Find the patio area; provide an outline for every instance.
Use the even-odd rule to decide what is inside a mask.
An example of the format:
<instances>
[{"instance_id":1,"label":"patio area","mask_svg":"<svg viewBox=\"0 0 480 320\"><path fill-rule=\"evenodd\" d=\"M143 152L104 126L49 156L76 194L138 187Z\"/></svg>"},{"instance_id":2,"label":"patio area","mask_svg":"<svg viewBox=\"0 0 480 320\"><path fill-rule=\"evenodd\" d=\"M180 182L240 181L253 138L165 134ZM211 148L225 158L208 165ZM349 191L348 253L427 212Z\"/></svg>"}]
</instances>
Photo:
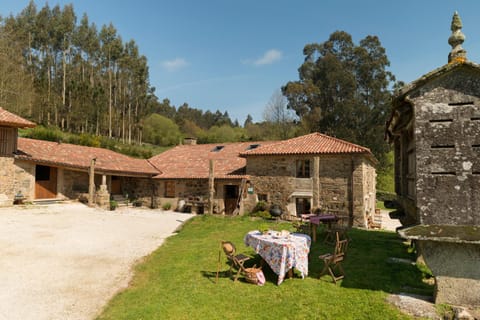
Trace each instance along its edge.
<instances>
[{"instance_id":1,"label":"patio area","mask_svg":"<svg viewBox=\"0 0 480 320\"><path fill-rule=\"evenodd\" d=\"M42 206L18 206L0 209L0 276L2 280L2 289L0 293L0 320L31 319L92 319L100 312L105 304L120 290L127 286L132 276L132 268L138 260L152 252L184 222L193 215L168 211L129 208L113 211L105 211L93 208L77 203L65 203Z\"/></svg>"}]
</instances>

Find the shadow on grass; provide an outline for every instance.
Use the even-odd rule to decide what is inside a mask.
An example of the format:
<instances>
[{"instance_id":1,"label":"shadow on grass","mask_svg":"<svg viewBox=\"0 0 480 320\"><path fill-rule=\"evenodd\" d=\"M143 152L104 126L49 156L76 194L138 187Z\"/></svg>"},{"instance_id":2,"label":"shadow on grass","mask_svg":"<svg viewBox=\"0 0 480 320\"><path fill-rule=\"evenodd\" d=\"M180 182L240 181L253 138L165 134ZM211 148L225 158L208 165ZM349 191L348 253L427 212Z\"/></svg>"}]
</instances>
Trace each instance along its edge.
<instances>
[{"instance_id":1,"label":"shadow on grass","mask_svg":"<svg viewBox=\"0 0 480 320\"><path fill-rule=\"evenodd\" d=\"M262 259L259 254L255 254L252 258L245 263L244 268L256 267L255 268L261 267L262 271L264 274L266 282L271 282L275 284L277 283L278 277L265 262L262 266ZM234 281L238 269L234 268L230 273L230 265L225 257L221 257L221 263L218 278L221 279L229 279ZM208 279L210 282L215 283L217 271L201 271L202 276ZM237 280L243 282L247 282L241 272Z\"/></svg>"},{"instance_id":2,"label":"shadow on grass","mask_svg":"<svg viewBox=\"0 0 480 320\"><path fill-rule=\"evenodd\" d=\"M342 264L345 271L345 277L341 283L342 287L384 291L390 293L405 292L424 295L433 295L433 286L422 281L424 274L415 264L395 263L391 262L390 257L414 260L416 255L409 251L409 244L404 242L396 233L380 231L369 231L357 229L351 229L349 233L350 240L346 258ZM321 254L333 251L333 245L327 245L320 240L312 244L310 254L309 277L318 278L323 267L323 262L317 257ZM321 280L332 281L329 276L322 276Z\"/></svg>"}]
</instances>

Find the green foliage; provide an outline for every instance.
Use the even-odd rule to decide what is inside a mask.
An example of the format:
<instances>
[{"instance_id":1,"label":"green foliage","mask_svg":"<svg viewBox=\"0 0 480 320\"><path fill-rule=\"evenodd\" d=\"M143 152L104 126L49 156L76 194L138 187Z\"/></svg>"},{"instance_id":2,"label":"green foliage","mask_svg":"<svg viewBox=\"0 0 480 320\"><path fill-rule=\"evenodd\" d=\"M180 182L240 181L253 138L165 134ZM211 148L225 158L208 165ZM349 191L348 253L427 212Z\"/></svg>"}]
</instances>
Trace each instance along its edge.
<instances>
[{"instance_id":1,"label":"green foliage","mask_svg":"<svg viewBox=\"0 0 480 320\"><path fill-rule=\"evenodd\" d=\"M377 190L381 190L386 192L395 193L394 186L394 151L388 151L383 158L384 160L378 168L377 171L377 187L376 185Z\"/></svg>"},{"instance_id":2,"label":"green foliage","mask_svg":"<svg viewBox=\"0 0 480 320\"><path fill-rule=\"evenodd\" d=\"M241 278L236 284L228 272L227 258L220 251L220 263L218 259L220 240L231 240L240 252L252 256L252 260L246 262L246 266L260 265L261 258L250 248L245 246L243 239L247 231L267 229L279 230L292 228L290 223L240 217L225 217L202 215L189 220L175 236L167 239L162 246L135 268L135 274L128 288L120 293L111 300L98 319L282 319L286 318L305 319L411 319L385 301L389 293L407 292L428 295L433 294L433 286L422 283L422 274L415 266L388 263L387 257L413 258L407 251L408 246L392 232L353 230L349 233L351 240L346 258L343 264L346 276L339 285L334 285L328 275L318 279L324 264L317 258L321 254L333 251L331 246L318 241L311 245L308 277L302 278L286 279L279 287L276 283L277 277L267 265L263 269L267 283L262 287L247 283ZM214 280L219 269L219 280Z\"/></svg>"},{"instance_id":3,"label":"green foliage","mask_svg":"<svg viewBox=\"0 0 480 320\"><path fill-rule=\"evenodd\" d=\"M83 134L77 135L69 133L65 133L54 127L48 128L41 126L34 127L36 128L20 130L19 134L23 137L35 139L68 143L93 147L99 147L108 149L134 157L146 159L164 151L168 148L151 145L126 144L104 137L87 134Z\"/></svg>"},{"instance_id":4,"label":"green foliage","mask_svg":"<svg viewBox=\"0 0 480 320\"><path fill-rule=\"evenodd\" d=\"M267 211L268 207L268 206L267 202L263 201L258 201L255 206L253 210L251 211L255 212L262 211Z\"/></svg>"},{"instance_id":5,"label":"green foliage","mask_svg":"<svg viewBox=\"0 0 480 320\"><path fill-rule=\"evenodd\" d=\"M242 141L246 140L247 135L245 129L238 127L231 127L228 125L224 125L220 126L214 126L207 130L203 136L198 137L199 143L210 143L229 142L233 142Z\"/></svg>"},{"instance_id":6,"label":"green foliage","mask_svg":"<svg viewBox=\"0 0 480 320\"><path fill-rule=\"evenodd\" d=\"M378 190L377 189L376 196L377 201L382 201L380 202L387 201L392 201L396 200L396 193L389 192Z\"/></svg>"},{"instance_id":7,"label":"green foliage","mask_svg":"<svg viewBox=\"0 0 480 320\"><path fill-rule=\"evenodd\" d=\"M170 202L167 202L163 204L162 207L163 210L170 210L172 206Z\"/></svg>"},{"instance_id":8,"label":"green foliage","mask_svg":"<svg viewBox=\"0 0 480 320\"><path fill-rule=\"evenodd\" d=\"M116 209L118 206L118 202L114 200L110 200L110 210L116 210Z\"/></svg>"},{"instance_id":9,"label":"green foliage","mask_svg":"<svg viewBox=\"0 0 480 320\"><path fill-rule=\"evenodd\" d=\"M295 111L301 122L303 130L307 132L318 131L365 146L370 148L381 162L384 153L388 151L389 147L383 140L384 134L384 123L389 113L391 96L388 89L394 80L394 76L386 69L390 64L384 49L377 36L368 36L360 41L359 45L354 44L350 35L342 31L333 32L327 41L319 44L315 43L306 45L304 49L305 61L299 68L299 76L300 80L287 83L282 89L288 100L288 107Z\"/></svg>"},{"instance_id":10,"label":"green foliage","mask_svg":"<svg viewBox=\"0 0 480 320\"><path fill-rule=\"evenodd\" d=\"M55 127L49 127L49 128L41 126L37 126L34 128L19 131L21 136L34 139L50 141L60 142L64 140L64 135L62 131Z\"/></svg>"},{"instance_id":11,"label":"green foliage","mask_svg":"<svg viewBox=\"0 0 480 320\"><path fill-rule=\"evenodd\" d=\"M144 126L143 128L145 141L158 145L163 146L169 146L178 144L181 140L181 134L179 129L177 125L171 120L165 117L158 114L152 114L144 120Z\"/></svg>"},{"instance_id":12,"label":"green foliage","mask_svg":"<svg viewBox=\"0 0 480 320\"><path fill-rule=\"evenodd\" d=\"M248 215L252 217L257 217L265 219L269 219L272 218L271 214L266 210L261 210L257 211L253 211Z\"/></svg>"}]
</instances>

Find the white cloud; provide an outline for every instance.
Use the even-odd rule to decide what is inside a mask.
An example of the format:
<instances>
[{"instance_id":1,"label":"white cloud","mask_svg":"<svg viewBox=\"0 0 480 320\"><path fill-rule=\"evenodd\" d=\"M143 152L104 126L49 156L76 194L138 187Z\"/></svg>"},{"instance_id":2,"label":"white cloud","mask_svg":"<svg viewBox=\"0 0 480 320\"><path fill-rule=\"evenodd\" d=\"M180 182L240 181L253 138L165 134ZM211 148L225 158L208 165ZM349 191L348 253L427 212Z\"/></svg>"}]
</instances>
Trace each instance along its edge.
<instances>
[{"instance_id":1,"label":"white cloud","mask_svg":"<svg viewBox=\"0 0 480 320\"><path fill-rule=\"evenodd\" d=\"M262 57L259 58L254 61L253 62L254 65L259 66L270 64L272 64L276 62L281 60L283 55L281 51L274 49L270 49L264 53Z\"/></svg>"},{"instance_id":2,"label":"white cloud","mask_svg":"<svg viewBox=\"0 0 480 320\"><path fill-rule=\"evenodd\" d=\"M188 66L188 62L185 59L181 58L175 58L175 59L162 62L162 66L168 71L172 72Z\"/></svg>"}]
</instances>

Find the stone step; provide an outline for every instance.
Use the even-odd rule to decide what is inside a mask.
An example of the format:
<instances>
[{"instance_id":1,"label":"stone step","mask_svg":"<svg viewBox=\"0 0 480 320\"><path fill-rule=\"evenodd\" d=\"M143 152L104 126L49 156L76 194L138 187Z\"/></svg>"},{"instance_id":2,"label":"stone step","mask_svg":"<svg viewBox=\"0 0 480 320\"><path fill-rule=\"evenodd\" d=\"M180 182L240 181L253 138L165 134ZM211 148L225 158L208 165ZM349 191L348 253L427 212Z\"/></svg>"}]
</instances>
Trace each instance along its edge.
<instances>
[{"instance_id":1,"label":"stone step","mask_svg":"<svg viewBox=\"0 0 480 320\"><path fill-rule=\"evenodd\" d=\"M54 198L56 199L36 199L32 201L33 204L38 205L44 205L55 204L60 203L65 201L65 199L58 199Z\"/></svg>"}]
</instances>

